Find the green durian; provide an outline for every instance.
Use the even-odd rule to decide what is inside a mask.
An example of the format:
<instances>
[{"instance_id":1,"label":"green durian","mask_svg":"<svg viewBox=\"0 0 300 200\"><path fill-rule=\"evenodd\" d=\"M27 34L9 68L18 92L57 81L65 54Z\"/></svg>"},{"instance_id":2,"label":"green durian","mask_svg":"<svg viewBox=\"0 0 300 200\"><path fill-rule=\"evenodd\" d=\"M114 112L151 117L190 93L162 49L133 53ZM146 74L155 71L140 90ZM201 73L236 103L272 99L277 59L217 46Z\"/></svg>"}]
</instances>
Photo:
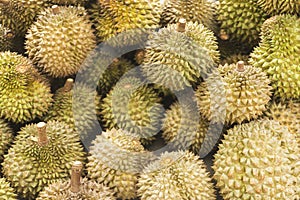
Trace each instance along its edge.
<instances>
[{"instance_id":1,"label":"green durian","mask_svg":"<svg viewBox=\"0 0 300 200\"><path fill-rule=\"evenodd\" d=\"M219 63L219 54L215 36L214 37L213 32L206 28L201 24L189 22L188 23L182 18L178 24L172 24L165 28L160 29L157 33L153 33L149 38L146 45L146 51L142 67L141 68L143 75L153 83L160 84L171 89L172 91L177 90L181 90L199 81L200 77L203 76L213 68L215 63Z\"/></svg>"},{"instance_id":2,"label":"green durian","mask_svg":"<svg viewBox=\"0 0 300 200\"><path fill-rule=\"evenodd\" d=\"M204 117L213 122L220 123L224 123L230 125L234 123L241 123L245 121L249 121L253 119L257 119L266 109L267 104L271 98L271 90L270 81L265 73L259 68L253 67L249 65L244 65L244 61L240 61L236 64L235 64L220 66L216 69L213 72L198 88L195 94L197 103L200 111Z\"/></svg>"},{"instance_id":3,"label":"green durian","mask_svg":"<svg viewBox=\"0 0 300 200\"><path fill-rule=\"evenodd\" d=\"M227 34L230 40L236 40L242 43L246 43L248 45L252 46L252 47L257 45L259 41L259 35L261 30L261 26L263 22L267 19L267 14L257 4L256 0L221 0L219 3L218 14L217 18L220 24L221 31Z\"/></svg>"},{"instance_id":4,"label":"green durian","mask_svg":"<svg viewBox=\"0 0 300 200\"><path fill-rule=\"evenodd\" d=\"M102 117L105 128L110 129L115 128L119 128L134 134L138 135L142 140L153 140L153 136L159 132L162 121L163 115L163 107L160 102L162 102L160 98L153 88L149 87L138 78L130 76L121 79L113 88L109 93L99 104L99 115Z\"/></svg>"},{"instance_id":5,"label":"green durian","mask_svg":"<svg viewBox=\"0 0 300 200\"><path fill-rule=\"evenodd\" d=\"M13 132L11 128L9 126L4 120L0 119L0 162L4 161L3 160L3 157L6 152L8 149L13 140Z\"/></svg>"},{"instance_id":6,"label":"green durian","mask_svg":"<svg viewBox=\"0 0 300 200\"><path fill-rule=\"evenodd\" d=\"M298 14L299 16L300 10L300 4L299 0L257 0L257 4L267 13L270 15L285 14L283 13L294 14Z\"/></svg>"},{"instance_id":7,"label":"green durian","mask_svg":"<svg viewBox=\"0 0 300 200\"><path fill-rule=\"evenodd\" d=\"M15 142L4 157L4 162L2 163L4 175L7 179L22 197L28 199L34 199L43 188L57 181L66 179L70 176L69 172L73 161L85 161L85 154L81 145L79 137L69 126L62 122L50 121L46 124L43 122L36 124L31 124L26 126L21 129L15 139Z\"/></svg>"},{"instance_id":8,"label":"green durian","mask_svg":"<svg viewBox=\"0 0 300 200\"><path fill-rule=\"evenodd\" d=\"M112 129L112 130L104 132L96 137L90 148L90 154L88 158L87 170L88 172L88 177L101 183L103 183L109 187L115 192L117 197L123 199L132 199L137 197L137 186L138 176L144 164L152 157L149 152L145 151L139 140L139 139L120 129Z\"/></svg>"},{"instance_id":9,"label":"green durian","mask_svg":"<svg viewBox=\"0 0 300 200\"><path fill-rule=\"evenodd\" d=\"M1 199L10 200L17 200L17 196L14 189L12 188L5 178L0 178L0 195Z\"/></svg>"},{"instance_id":10,"label":"green durian","mask_svg":"<svg viewBox=\"0 0 300 200\"><path fill-rule=\"evenodd\" d=\"M0 23L0 50L1 52L10 50L11 49L13 45L13 41L14 35L11 30L5 27ZM1 12L0 14L1 16Z\"/></svg>"},{"instance_id":11,"label":"green durian","mask_svg":"<svg viewBox=\"0 0 300 200\"><path fill-rule=\"evenodd\" d=\"M300 51L300 41L299 37L300 27L300 19L292 15L277 15L265 21L262 30L261 41L258 47L257 46L250 55L249 63L254 66L260 68L267 73L271 81L274 91L275 96L278 96L284 98L300 98L300 59L299 55Z\"/></svg>"},{"instance_id":12,"label":"green durian","mask_svg":"<svg viewBox=\"0 0 300 200\"><path fill-rule=\"evenodd\" d=\"M28 59L16 53L7 51L8 52L0 52L0 113L1 117L13 122L18 123L22 123L30 121L42 116L47 112L51 104L52 100L52 95L50 92L50 87L45 78L41 76Z\"/></svg>"},{"instance_id":13,"label":"green durian","mask_svg":"<svg viewBox=\"0 0 300 200\"><path fill-rule=\"evenodd\" d=\"M117 199L113 196L113 192L107 187L102 184L100 184L95 181L88 180L87 178L81 178L82 170L83 167L81 162L75 161L72 166L71 179L66 181L59 181L50 185L47 187L45 187L43 191L39 193L39 197L35 200L115 200Z\"/></svg>"},{"instance_id":14,"label":"green durian","mask_svg":"<svg viewBox=\"0 0 300 200\"><path fill-rule=\"evenodd\" d=\"M227 131L228 132L221 144L219 145L219 149L215 155L213 167L215 173L213 176L216 181L224 200L265 199L272 199L276 200L289 199L299 199L300 186L300 180L299 176L300 172L300 166L299 162L300 158L299 150L294 135L289 132L287 128L280 125L277 121L261 120L235 126Z\"/></svg>"},{"instance_id":15,"label":"green durian","mask_svg":"<svg viewBox=\"0 0 300 200\"><path fill-rule=\"evenodd\" d=\"M44 10L38 17L36 22L30 28L26 36L25 48L30 59L44 72L53 77L65 77L74 74L78 72L83 62L88 55L95 47L96 43L91 24L83 7L61 6L54 6Z\"/></svg>"},{"instance_id":16,"label":"green durian","mask_svg":"<svg viewBox=\"0 0 300 200\"><path fill-rule=\"evenodd\" d=\"M148 165L140 176L138 183L138 194L141 198L141 200L150 200L154 199L165 200L187 200L192 199L199 200L204 199L211 200L215 200L216 198L214 187L212 181L206 169L204 162L192 153L181 151L175 152L164 152L159 158Z\"/></svg>"}]
</instances>

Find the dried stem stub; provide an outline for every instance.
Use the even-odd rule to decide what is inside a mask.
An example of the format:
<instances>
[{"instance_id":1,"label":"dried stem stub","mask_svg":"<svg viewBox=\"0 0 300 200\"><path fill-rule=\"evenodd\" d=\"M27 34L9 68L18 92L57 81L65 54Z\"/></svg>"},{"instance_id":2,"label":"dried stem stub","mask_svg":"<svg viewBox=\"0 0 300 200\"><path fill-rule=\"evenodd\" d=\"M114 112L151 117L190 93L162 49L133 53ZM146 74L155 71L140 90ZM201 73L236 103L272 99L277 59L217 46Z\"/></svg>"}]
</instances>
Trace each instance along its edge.
<instances>
[{"instance_id":1,"label":"dried stem stub","mask_svg":"<svg viewBox=\"0 0 300 200\"><path fill-rule=\"evenodd\" d=\"M81 175L83 166L81 162L79 161L75 161L73 164L72 168L71 181L71 189L70 187L71 192L76 193L80 192L81 179Z\"/></svg>"},{"instance_id":2,"label":"dried stem stub","mask_svg":"<svg viewBox=\"0 0 300 200\"><path fill-rule=\"evenodd\" d=\"M44 145L48 144L48 139L46 131L46 123L44 122L40 122L37 124L38 136L38 143L40 146L44 146Z\"/></svg>"}]
</instances>

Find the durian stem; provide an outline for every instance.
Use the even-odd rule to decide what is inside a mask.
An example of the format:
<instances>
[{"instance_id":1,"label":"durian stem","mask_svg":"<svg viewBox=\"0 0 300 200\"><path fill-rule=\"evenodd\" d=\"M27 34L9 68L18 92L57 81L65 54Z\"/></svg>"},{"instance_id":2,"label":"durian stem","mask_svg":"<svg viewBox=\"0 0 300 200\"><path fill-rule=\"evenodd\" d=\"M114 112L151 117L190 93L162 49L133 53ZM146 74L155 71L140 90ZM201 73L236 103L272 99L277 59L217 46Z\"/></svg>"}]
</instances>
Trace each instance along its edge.
<instances>
[{"instance_id":1,"label":"durian stem","mask_svg":"<svg viewBox=\"0 0 300 200\"><path fill-rule=\"evenodd\" d=\"M59 6L58 5L54 5L50 8L52 8L52 12L55 14L59 14L60 12Z\"/></svg>"},{"instance_id":2,"label":"durian stem","mask_svg":"<svg viewBox=\"0 0 300 200\"><path fill-rule=\"evenodd\" d=\"M78 193L80 190L81 181L80 183L81 178L81 175L83 166L81 162L79 161L75 161L73 164L72 168L71 181L71 189L70 187L71 192L76 193Z\"/></svg>"},{"instance_id":3,"label":"durian stem","mask_svg":"<svg viewBox=\"0 0 300 200\"><path fill-rule=\"evenodd\" d=\"M227 40L229 39L229 35L228 35L223 28L222 30L221 28L220 33L219 35L221 39L226 41Z\"/></svg>"},{"instance_id":4,"label":"durian stem","mask_svg":"<svg viewBox=\"0 0 300 200\"><path fill-rule=\"evenodd\" d=\"M74 80L72 78L68 78L65 83L63 89L65 92L68 92L72 90L74 84Z\"/></svg>"},{"instance_id":5,"label":"durian stem","mask_svg":"<svg viewBox=\"0 0 300 200\"><path fill-rule=\"evenodd\" d=\"M38 143L40 146L44 146L44 145L48 144L48 139L46 131L46 123L44 122L40 122L37 124L38 136Z\"/></svg>"},{"instance_id":6,"label":"durian stem","mask_svg":"<svg viewBox=\"0 0 300 200\"><path fill-rule=\"evenodd\" d=\"M177 24L177 31L180 32L185 32L186 22L187 21L183 18L180 18Z\"/></svg>"},{"instance_id":7,"label":"durian stem","mask_svg":"<svg viewBox=\"0 0 300 200\"><path fill-rule=\"evenodd\" d=\"M237 64L237 71L241 72L245 71L244 64L244 62L242 61L238 61Z\"/></svg>"}]
</instances>

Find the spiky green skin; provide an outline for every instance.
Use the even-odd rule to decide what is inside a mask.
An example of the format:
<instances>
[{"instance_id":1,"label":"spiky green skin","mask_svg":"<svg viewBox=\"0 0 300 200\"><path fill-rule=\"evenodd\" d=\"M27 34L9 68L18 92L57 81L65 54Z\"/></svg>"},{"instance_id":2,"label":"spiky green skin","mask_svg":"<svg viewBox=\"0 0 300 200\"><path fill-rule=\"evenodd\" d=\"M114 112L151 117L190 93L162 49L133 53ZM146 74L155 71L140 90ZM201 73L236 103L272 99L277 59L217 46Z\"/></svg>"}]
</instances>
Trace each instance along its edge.
<instances>
[{"instance_id":1,"label":"spiky green skin","mask_svg":"<svg viewBox=\"0 0 300 200\"><path fill-rule=\"evenodd\" d=\"M139 179L138 186L138 193L142 200L149 200L153 199L166 200L171 200L180 199L184 200L193 199L197 200L204 199L213 200L216 198L214 188L208 173L207 174L206 168L202 160L190 152L179 151L177 152L167 152L162 154L159 159L149 164L143 171Z\"/></svg>"},{"instance_id":2,"label":"spiky green skin","mask_svg":"<svg viewBox=\"0 0 300 200\"><path fill-rule=\"evenodd\" d=\"M71 182L69 181L60 181L50 185L43 190L39 195L39 197L35 200L115 200L117 199L113 196L113 192L107 187L94 181L90 181L85 178L84 177L81 181L80 192L76 193L75 193L70 190Z\"/></svg>"},{"instance_id":3,"label":"spiky green skin","mask_svg":"<svg viewBox=\"0 0 300 200\"><path fill-rule=\"evenodd\" d=\"M28 59L22 56L15 53L9 52L1 52L0 57L0 116L10 121L17 123L22 123L30 121L45 114L50 106L52 101L52 96L49 85L45 82L45 78L40 75Z\"/></svg>"},{"instance_id":4,"label":"spiky green skin","mask_svg":"<svg viewBox=\"0 0 300 200\"><path fill-rule=\"evenodd\" d=\"M267 19L267 15L257 4L255 0L221 0L218 11L218 20L221 24L221 28L229 35L229 40L236 40L240 42L246 43L252 47L258 44L260 31L261 31L261 26L263 22Z\"/></svg>"},{"instance_id":5,"label":"spiky green skin","mask_svg":"<svg viewBox=\"0 0 300 200\"><path fill-rule=\"evenodd\" d=\"M11 30L5 27L0 23L0 51L5 51L10 50L13 44L12 45L13 40L12 42L14 36L12 32L10 31ZM1 12L0 14L1 16Z\"/></svg>"},{"instance_id":6,"label":"spiky green skin","mask_svg":"<svg viewBox=\"0 0 300 200\"><path fill-rule=\"evenodd\" d=\"M90 150L90 155L88 159L87 169L89 178L96 180L100 183L103 183L112 189L116 194L117 198L127 199L131 199L137 197L137 187L138 175L141 170L142 165L145 164L143 160L146 153L138 138L131 136L125 131L121 130L112 129L111 131L102 132L102 135L98 135L92 143Z\"/></svg>"},{"instance_id":7,"label":"spiky green skin","mask_svg":"<svg viewBox=\"0 0 300 200\"><path fill-rule=\"evenodd\" d=\"M161 123L163 116L163 108L160 103L161 99L159 98L157 93L151 88L144 84L140 79L133 77L127 77L120 80L116 85L110 92L103 100L99 105L100 115L102 116L105 127L109 129L114 128L119 128L129 132L138 135L142 139L149 140L153 140L152 136L156 135L159 132Z\"/></svg>"},{"instance_id":8,"label":"spiky green skin","mask_svg":"<svg viewBox=\"0 0 300 200\"><path fill-rule=\"evenodd\" d=\"M96 43L90 21L87 19L87 15L83 7L71 7L59 6L59 14L55 14L51 8L46 9L39 15L37 20L30 28L26 36L25 48L30 59L44 72L54 77L65 77L77 73L86 57L87 57L90 51L94 48Z\"/></svg>"},{"instance_id":9,"label":"spiky green skin","mask_svg":"<svg viewBox=\"0 0 300 200\"><path fill-rule=\"evenodd\" d=\"M296 195L299 191L299 149L295 140L294 135L289 132L288 129L282 126L276 121L263 120L261 121L253 121L247 124L238 125L229 130L223 141L219 146L219 150L215 155L215 159L213 167L215 172L214 177L217 182L217 187L219 187L222 195L225 200L262 199L298 199Z\"/></svg>"},{"instance_id":10,"label":"spiky green skin","mask_svg":"<svg viewBox=\"0 0 300 200\"><path fill-rule=\"evenodd\" d=\"M296 16L288 15L278 15L267 20L264 24L260 43L250 55L249 63L256 67L262 68L269 76L273 86L275 95L284 98L300 98L300 59L299 54L300 44L299 40L300 24L300 20Z\"/></svg>"},{"instance_id":11,"label":"spiky green skin","mask_svg":"<svg viewBox=\"0 0 300 200\"><path fill-rule=\"evenodd\" d=\"M221 65L216 69L213 72L198 88L195 94L199 109L203 116L216 123L225 123L229 125L237 122L240 124L244 121L249 121L253 119L257 119L266 110L266 106L270 99L272 86L269 87L270 81L265 73L260 68L256 68L249 65L244 65L245 71L241 72L237 70L236 64L227 65L221 66Z\"/></svg>"},{"instance_id":12,"label":"spiky green skin","mask_svg":"<svg viewBox=\"0 0 300 200\"><path fill-rule=\"evenodd\" d=\"M290 14L298 14L299 16L300 10L300 5L299 0L257 0L257 3L264 11L270 15L285 14L283 13Z\"/></svg>"},{"instance_id":13,"label":"spiky green skin","mask_svg":"<svg viewBox=\"0 0 300 200\"><path fill-rule=\"evenodd\" d=\"M3 160L3 157L13 140L13 132L11 128L9 126L5 121L1 119L0 122L0 162L4 161Z\"/></svg>"},{"instance_id":14,"label":"spiky green skin","mask_svg":"<svg viewBox=\"0 0 300 200\"><path fill-rule=\"evenodd\" d=\"M163 9L161 19L161 24L164 25L170 24L177 23L180 18L184 18L188 21L201 23L202 24L208 28L212 30L216 30L216 24L214 16L216 12L215 8L216 6L215 4L208 0L199 1L195 0L169 0L165 1L162 7Z\"/></svg>"},{"instance_id":15,"label":"spiky green skin","mask_svg":"<svg viewBox=\"0 0 300 200\"><path fill-rule=\"evenodd\" d=\"M84 162L85 158L84 159L85 154L81 145L79 137L69 126L62 122L50 121L47 124L46 131L49 142L44 146L40 146L38 143L38 131L35 124L31 124L23 127L16 137L14 143L4 158L3 167L3 174L22 197L30 199L35 198L39 192L43 190L44 187L57 181L66 179L70 177L70 171L73 161L79 161Z\"/></svg>"},{"instance_id":16,"label":"spiky green skin","mask_svg":"<svg viewBox=\"0 0 300 200\"><path fill-rule=\"evenodd\" d=\"M14 190L10 185L5 178L0 178L0 195L1 199L10 200L17 200L17 196Z\"/></svg>"},{"instance_id":17,"label":"spiky green skin","mask_svg":"<svg viewBox=\"0 0 300 200\"><path fill-rule=\"evenodd\" d=\"M206 28L201 24L190 22L186 24L186 32L177 32L177 24L172 24L165 28L160 29L158 32L152 34L147 43L145 56L143 64L141 67L143 75L152 82L162 85L171 89L172 91L177 90L181 90L185 87L199 81L200 77L210 71L214 64L219 62L219 54L215 36L214 37L213 32Z\"/></svg>"}]
</instances>

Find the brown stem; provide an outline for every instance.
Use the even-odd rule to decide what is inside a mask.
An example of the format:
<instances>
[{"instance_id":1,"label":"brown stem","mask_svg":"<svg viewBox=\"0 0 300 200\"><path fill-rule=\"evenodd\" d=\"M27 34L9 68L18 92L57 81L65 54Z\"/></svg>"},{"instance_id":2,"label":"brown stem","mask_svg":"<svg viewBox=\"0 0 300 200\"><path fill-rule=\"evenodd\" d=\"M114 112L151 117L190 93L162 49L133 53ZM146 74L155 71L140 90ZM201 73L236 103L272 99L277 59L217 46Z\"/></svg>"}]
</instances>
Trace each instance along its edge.
<instances>
[{"instance_id":1,"label":"brown stem","mask_svg":"<svg viewBox=\"0 0 300 200\"><path fill-rule=\"evenodd\" d=\"M177 24L177 31L180 32L185 32L186 22L187 21L183 18L180 18Z\"/></svg>"},{"instance_id":2,"label":"brown stem","mask_svg":"<svg viewBox=\"0 0 300 200\"><path fill-rule=\"evenodd\" d=\"M54 5L50 8L52 8L52 12L55 14L59 14L60 13L60 9L58 5Z\"/></svg>"},{"instance_id":3,"label":"brown stem","mask_svg":"<svg viewBox=\"0 0 300 200\"><path fill-rule=\"evenodd\" d=\"M74 84L74 80L72 78L68 78L65 83L63 89L65 92L68 92L72 90Z\"/></svg>"},{"instance_id":4,"label":"brown stem","mask_svg":"<svg viewBox=\"0 0 300 200\"><path fill-rule=\"evenodd\" d=\"M244 65L245 67L244 62L245 61L238 61L237 64L237 71L241 72L245 71Z\"/></svg>"},{"instance_id":5,"label":"brown stem","mask_svg":"<svg viewBox=\"0 0 300 200\"><path fill-rule=\"evenodd\" d=\"M221 39L226 41L227 40L229 39L229 36L223 28L222 30L221 28L220 33L219 35Z\"/></svg>"},{"instance_id":6,"label":"brown stem","mask_svg":"<svg viewBox=\"0 0 300 200\"><path fill-rule=\"evenodd\" d=\"M38 136L38 143L40 146L44 146L44 145L48 144L48 139L46 131L46 123L44 122L40 122L37 124Z\"/></svg>"},{"instance_id":7,"label":"brown stem","mask_svg":"<svg viewBox=\"0 0 300 200\"><path fill-rule=\"evenodd\" d=\"M71 192L76 193L78 193L80 190L81 181L80 183L81 178L81 175L83 166L81 162L79 161L75 161L73 164L72 168L71 181L71 189L70 187Z\"/></svg>"}]
</instances>

